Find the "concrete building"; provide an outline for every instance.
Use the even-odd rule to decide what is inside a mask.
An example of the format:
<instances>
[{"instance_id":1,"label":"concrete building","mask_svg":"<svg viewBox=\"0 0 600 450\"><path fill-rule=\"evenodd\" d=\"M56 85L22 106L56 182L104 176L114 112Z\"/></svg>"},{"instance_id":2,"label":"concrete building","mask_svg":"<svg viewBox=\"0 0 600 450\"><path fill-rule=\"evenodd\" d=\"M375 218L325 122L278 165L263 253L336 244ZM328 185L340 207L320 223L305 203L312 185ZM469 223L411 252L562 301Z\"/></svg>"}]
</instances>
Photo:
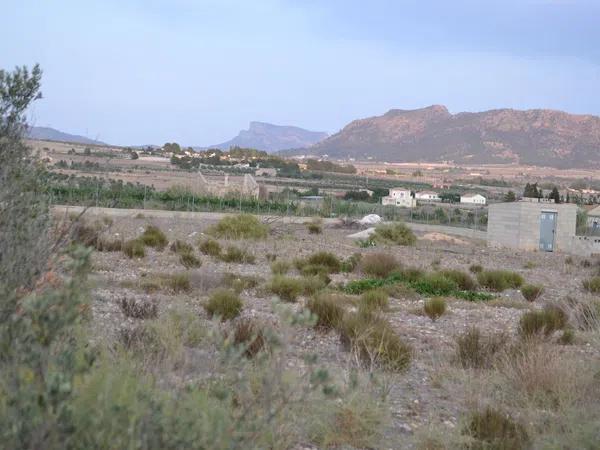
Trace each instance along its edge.
<instances>
[{"instance_id":1,"label":"concrete building","mask_svg":"<svg viewBox=\"0 0 600 450\"><path fill-rule=\"evenodd\" d=\"M587 211L587 224L589 231L593 234L600 234L600 206L597 206Z\"/></svg>"},{"instance_id":2,"label":"concrete building","mask_svg":"<svg viewBox=\"0 0 600 450\"><path fill-rule=\"evenodd\" d=\"M529 250L572 252L575 241L576 228L577 204L558 204L542 199L524 199L523 201L491 204L488 209L488 246L507 247Z\"/></svg>"},{"instance_id":3,"label":"concrete building","mask_svg":"<svg viewBox=\"0 0 600 450\"><path fill-rule=\"evenodd\" d=\"M410 190L402 188L393 188L389 190L389 195L382 198L382 205L393 205L395 206L412 208L416 206L416 200L412 196Z\"/></svg>"},{"instance_id":4,"label":"concrete building","mask_svg":"<svg viewBox=\"0 0 600 450\"><path fill-rule=\"evenodd\" d=\"M485 205L486 203L486 198L483 196L479 194L465 194L460 196L460 203L470 204L481 205Z\"/></svg>"},{"instance_id":5,"label":"concrete building","mask_svg":"<svg viewBox=\"0 0 600 450\"><path fill-rule=\"evenodd\" d=\"M438 193L433 191L420 191L422 192L417 192L415 195L415 199L418 200L432 202L438 202L442 201Z\"/></svg>"}]
</instances>

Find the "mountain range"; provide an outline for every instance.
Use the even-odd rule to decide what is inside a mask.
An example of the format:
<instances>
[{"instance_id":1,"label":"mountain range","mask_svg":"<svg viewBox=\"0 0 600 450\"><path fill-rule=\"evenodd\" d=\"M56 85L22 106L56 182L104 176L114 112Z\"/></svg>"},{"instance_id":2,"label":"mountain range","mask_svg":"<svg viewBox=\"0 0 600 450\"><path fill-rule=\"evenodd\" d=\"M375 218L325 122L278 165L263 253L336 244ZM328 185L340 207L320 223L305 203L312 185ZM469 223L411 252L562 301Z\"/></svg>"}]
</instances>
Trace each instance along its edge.
<instances>
[{"instance_id":1,"label":"mountain range","mask_svg":"<svg viewBox=\"0 0 600 450\"><path fill-rule=\"evenodd\" d=\"M459 163L514 163L563 168L600 167L600 117L588 115L577 115L546 109L525 110L501 109L472 113L467 112L451 114L445 106L435 105L421 109L409 110L393 109L382 115L353 121L337 133L307 148L283 153L288 155L295 154L325 155L336 158L372 159L381 161L398 162L425 161L429 162L444 161Z\"/></svg>"},{"instance_id":2,"label":"mountain range","mask_svg":"<svg viewBox=\"0 0 600 450\"><path fill-rule=\"evenodd\" d=\"M223 143L210 146L210 148L217 148L226 150L234 146L257 149L271 152L289 149L295 149L308 147L326 138L328 134L324 132L310 131L298 127L292 126L273 125L268 123L254 121L250 122L248 130L241 130L237 136L230 140Z\"/></svg>"},{"instance_id":3,"label":"mountain range","mask_svg":"<svg viewBox=\"0 0 600 450\"><path fill-rule=\"evenodd\" d=\"M107 145L103 142L82 136L70 134L48 127L38 127L34 126L28 128L27 135L28 138L38 140L44 140L65 142L95 145Z\"/></svg>"}]
</instances>

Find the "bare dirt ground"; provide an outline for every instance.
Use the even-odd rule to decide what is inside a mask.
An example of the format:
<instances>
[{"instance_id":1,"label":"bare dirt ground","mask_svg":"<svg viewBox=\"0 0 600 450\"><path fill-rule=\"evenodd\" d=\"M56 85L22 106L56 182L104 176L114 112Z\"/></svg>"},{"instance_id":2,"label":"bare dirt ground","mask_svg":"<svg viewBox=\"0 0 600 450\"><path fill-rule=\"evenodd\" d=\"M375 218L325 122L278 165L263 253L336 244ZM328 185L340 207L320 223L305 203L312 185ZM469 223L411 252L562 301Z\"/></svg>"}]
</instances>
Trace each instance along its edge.
<instances>
[{"instance_id":1,"label":"bare dirt ground","mask_svg":"<svg viewBox=\"0 0 600 450\"><path fill-rule=\"evenodd\" d=\"M465 415L474 405L490 399L483 378L452 364L456 335L475 325L485 332L506 332L509 339L514 339L519 319L525 310L541 307L544 303L563 300L568 296L582 296L582 280L589 277L592 269L582 268L577 260L572 263L562 254L524 252L489 248L480 240L445 238L440 233L423 239L424 232L417 232L420 239L415 247L383 246L363 250L345 236L357 231L326 224L321 235L309 235L304 224L292 223L275 223L271 228L271 237L262 241L235 241L234 244L251 251L256 257L256 264L228 264L196 252L202 260L201 268L187 270L180 264L178 256L167 248L161 252L149 248L144 258L130 259L121 253L95 252L93 258L93 328L97 338L117 337L121 328L133 326L137 320L125 317L117 302L123 296L158 301L159 317L176 304L184 305L204 320L209 320L201 305L223 274L231 273L268 280L272 277L267 255L276 255L277 260L290 260L327 249L343 259L357 252L384 251L394 255L405 265L431 270L435 268L456 268L467 272L470 265L479 264L488 269L509 269L520 273L528 282L544 285L546 289L542 299L533 304L527 303L517 290L509 290L499 294L496 300L478 303L449 299L447 313L434 323L421 313L424 297L409 295L392 298L387 317L399 335L414 348L414 356L410 367L404 374L375 370L374 376L387 387L390 419L386 426L380 448L452 448L424 446L424 436L440 436L443 441L459 434ZM195 246L208 227L219 219L218 215L206 215L198 219L166 217L146 217L140 214L136 217L115 217L107 221L105 235L125 239L136 238L149 223L160 227L171 241L181 239ZM293 343L289 358L289 367L302 366L302 355L307 352L317 353L320 362L338 373L348 373L357 362L343 349L335 332L326 333L305 327L295 327L293 333ZM163 273L189 272L192 282L191 292L175 294L161 291L148 294L135 287L135 283ZM241 293L244 304L243 316L257 317L273 323L278 322L272 306L276 298L259 286ZM549 345L591 364L600 357L600 349L581 334L572 346ZM174 376L182 382L200 376L209 354L196 352L190 354ZM332 275L332 286L360 276L353 273ZM100 220L105 216L88 214L87 221ZM293 308L301 309L306 299L302 298Z\"/></svg>"}]
</instances>

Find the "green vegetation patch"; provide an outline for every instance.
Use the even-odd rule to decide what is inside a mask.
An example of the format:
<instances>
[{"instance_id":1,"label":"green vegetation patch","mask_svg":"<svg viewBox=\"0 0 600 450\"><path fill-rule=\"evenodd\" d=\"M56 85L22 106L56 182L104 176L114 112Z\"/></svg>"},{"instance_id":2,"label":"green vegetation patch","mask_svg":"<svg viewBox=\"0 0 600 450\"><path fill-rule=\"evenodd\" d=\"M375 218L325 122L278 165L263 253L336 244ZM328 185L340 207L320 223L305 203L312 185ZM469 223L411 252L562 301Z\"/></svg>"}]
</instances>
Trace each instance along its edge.
<instances>
[{"instance_id":1,"label":"green vegetation patch","mask_svg":"<svg viewBox=\"0 0 600 450\"><path fill-rule=\"evenodd\" d=\"M208 228L207 233L217 238L226 239L265 239L269 232L269 227L259 221L258 217L248 214L241 214L233 216L228 216L222 219L215 225Z\"/></svg>"}]
</instances>

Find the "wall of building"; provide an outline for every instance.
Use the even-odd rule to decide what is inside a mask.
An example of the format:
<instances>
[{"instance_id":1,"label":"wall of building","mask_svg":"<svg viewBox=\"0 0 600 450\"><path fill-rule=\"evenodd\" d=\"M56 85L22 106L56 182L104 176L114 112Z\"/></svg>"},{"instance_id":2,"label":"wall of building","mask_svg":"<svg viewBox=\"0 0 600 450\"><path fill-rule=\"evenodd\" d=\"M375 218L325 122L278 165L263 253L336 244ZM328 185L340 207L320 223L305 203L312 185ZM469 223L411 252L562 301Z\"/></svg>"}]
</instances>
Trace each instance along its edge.
<instances>
[{"instance_id":1,"label":"wall of building","mask_svg":"<svg viewBox=\"0 0 600 450\"><path fill-rule=\"evenodd\" d=\"M587 257L598 255L600 255L600 237L580 236L575 236L571 238L570 247L568 253L580 256Z\"/></svg>"},{"instance_id":2,"label":"wall of building","mask_svg":"<svg viewBox=\"0 0 600 450\"><path fill-rule=\"evenodd\" d=\"M492 246L499 246L531 250L539 250L540 228L540 215L544 212L557 212L555 235L554 251L569 252L572 246L572 240L575 235L576 225L577 206L572 204L537 203L529 202L512 202L489 205L488 216L488 243Z\"/></svg>"}]
</instances>

